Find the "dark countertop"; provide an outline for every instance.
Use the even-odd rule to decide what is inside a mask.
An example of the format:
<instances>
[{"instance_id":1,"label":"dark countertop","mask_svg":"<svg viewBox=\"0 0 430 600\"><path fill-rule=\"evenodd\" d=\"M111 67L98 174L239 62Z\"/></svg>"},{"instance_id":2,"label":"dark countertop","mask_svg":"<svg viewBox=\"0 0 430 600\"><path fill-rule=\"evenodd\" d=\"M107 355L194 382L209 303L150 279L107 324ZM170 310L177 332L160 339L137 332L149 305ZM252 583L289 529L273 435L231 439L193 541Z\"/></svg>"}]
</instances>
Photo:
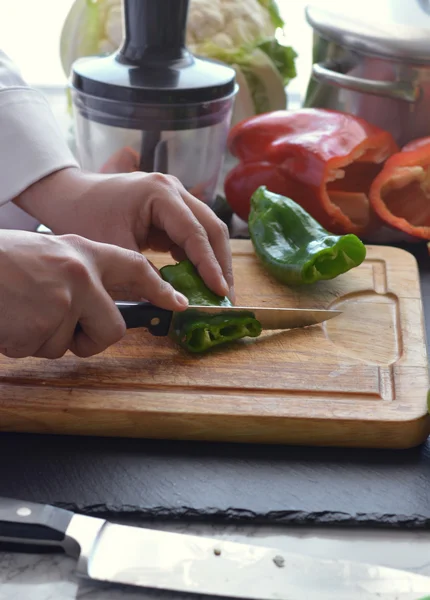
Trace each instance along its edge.
<instances>
[{"instance_id":1,"label":"dark countertop","mask_svg":"<svg viewBox=\"0 0 430 600\"><path fill-rule=\"evenodd\" d=\"M123 517L127 515L155 519L169 518L214 519L222 521L249 520L256 522L285 522L297 524L366 524L396 527L427 527L430 523L430 441L420 447L404 451L268 446L70 437L2 433L0 437L0 495L60 505L88 513L106 513ZM413 252L419 261L427 326L430 332L430 261L425 243L404 248Z\"/></svg>"}]
</instances>

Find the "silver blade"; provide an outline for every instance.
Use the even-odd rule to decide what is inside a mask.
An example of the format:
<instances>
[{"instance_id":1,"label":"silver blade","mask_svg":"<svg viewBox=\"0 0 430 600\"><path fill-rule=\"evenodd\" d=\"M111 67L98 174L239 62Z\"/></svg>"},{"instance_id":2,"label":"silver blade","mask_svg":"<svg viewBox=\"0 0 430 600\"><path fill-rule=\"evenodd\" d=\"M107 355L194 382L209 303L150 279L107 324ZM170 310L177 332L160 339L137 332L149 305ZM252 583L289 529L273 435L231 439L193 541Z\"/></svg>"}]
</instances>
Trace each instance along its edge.
<instances>
[{"instance_id":1,"label":"silver blade","mask_svg":"<svg viewBox=\"0 0 430 600\"><path fill-rule=\"evenodd\" d=\"M417 600L430 590L430 578L400 570L345 561L324 560L285 552L260 546L242 544L202 537L144 529L107 523L90 517L75 514L67 532L68 539L73 538L80 544L82 550L78 565L78 572L92 579L149 588L226 597L262 600L303 600L308 599L331 600ZM91 522L102 523L101 528Z\"/></svg>"},{"instance_id":2,"label":"silver blade","mask_svg":"<svg viewBox=\"0 0 430 600\"><path fill-rule=\"evenodd\" d=\"M199 306L192 305L186 310L212 314L219 314L235 312L252 312L261 325L263 329L270 330L274 330L289 329L310 326L326 321L341 314L341 311L335 310L313 309L277 308L233 306L235 307Z\"/></svg>"}]
</instances>

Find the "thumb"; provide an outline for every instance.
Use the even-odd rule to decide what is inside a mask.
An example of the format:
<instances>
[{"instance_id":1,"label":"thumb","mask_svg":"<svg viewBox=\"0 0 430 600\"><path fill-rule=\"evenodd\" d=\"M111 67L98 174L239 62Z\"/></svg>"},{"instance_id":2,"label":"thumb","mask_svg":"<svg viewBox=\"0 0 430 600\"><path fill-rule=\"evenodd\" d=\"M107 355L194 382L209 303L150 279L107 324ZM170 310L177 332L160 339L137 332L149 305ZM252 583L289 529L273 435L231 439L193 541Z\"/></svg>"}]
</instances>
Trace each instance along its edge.
<instances>
[{"instance_id":1,"label":"thumb","mask_svg":"<svg viewBox=\"0 0 430 600\"><path fill-rule=\"evenodd\" d=\"M136 296L146 300L159 307L169 310L180 311L186 309L188 305L188 299L172 287L168 282L164 281L158 272L140 252L124 249L113 245L93 242L93 260L96 264L102 283L107 290L112 290L116 288L126 288Z\"/></svg>"}]
</instances>

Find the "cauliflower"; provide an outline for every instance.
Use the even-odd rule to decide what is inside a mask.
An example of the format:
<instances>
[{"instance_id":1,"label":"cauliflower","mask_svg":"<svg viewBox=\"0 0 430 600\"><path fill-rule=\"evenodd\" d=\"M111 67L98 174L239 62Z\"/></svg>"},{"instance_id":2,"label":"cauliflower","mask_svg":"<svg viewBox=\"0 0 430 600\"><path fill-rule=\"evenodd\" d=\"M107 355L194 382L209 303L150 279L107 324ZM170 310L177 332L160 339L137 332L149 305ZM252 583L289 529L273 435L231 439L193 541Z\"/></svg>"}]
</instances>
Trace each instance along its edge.
<instances>
[{"instance_id":1,"label":"cauliflower","mask_svg":"<svg viewBox=\"0 0 430 600\"><path fill-rule=\"evenodd\" d=\"M296 55L292 48L282 44L277 39L284 26L274 0L190 0L187 27L186 43L190 51L197 55L225 62L235 68L239 90L235 103L232 124L259 113L286 108L287 103L285 88L289 81L296 75L294 62ZM63 69L68 76L73 62L79 57L109 54L117 50L122 42L122 0L75 0L65 21L61 35L60 50Z\"/></svg>"}]
</instances>

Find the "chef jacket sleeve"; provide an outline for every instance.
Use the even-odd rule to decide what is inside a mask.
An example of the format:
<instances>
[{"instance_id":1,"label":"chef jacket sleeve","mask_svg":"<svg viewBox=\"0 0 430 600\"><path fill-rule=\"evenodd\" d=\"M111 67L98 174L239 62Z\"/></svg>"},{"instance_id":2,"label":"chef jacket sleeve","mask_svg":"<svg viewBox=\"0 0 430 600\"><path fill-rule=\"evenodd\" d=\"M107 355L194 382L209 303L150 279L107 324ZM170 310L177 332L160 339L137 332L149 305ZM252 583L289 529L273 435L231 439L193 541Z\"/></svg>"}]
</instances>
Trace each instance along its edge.
<instances>
[{"instance_id":1,"label":"chef jacket sleeve","mask_svg":"<svg viewBox=\"0 0 430 600\"><path fill-rule=\"evenodd\" d=\"M9 202L38 180L58 170L68 167L77 167L78 165L58 125L47 101L41 92L28 86L22 78L17 68L4 52L0 51L0 206Z\"/></svg>"}]
</instances>

